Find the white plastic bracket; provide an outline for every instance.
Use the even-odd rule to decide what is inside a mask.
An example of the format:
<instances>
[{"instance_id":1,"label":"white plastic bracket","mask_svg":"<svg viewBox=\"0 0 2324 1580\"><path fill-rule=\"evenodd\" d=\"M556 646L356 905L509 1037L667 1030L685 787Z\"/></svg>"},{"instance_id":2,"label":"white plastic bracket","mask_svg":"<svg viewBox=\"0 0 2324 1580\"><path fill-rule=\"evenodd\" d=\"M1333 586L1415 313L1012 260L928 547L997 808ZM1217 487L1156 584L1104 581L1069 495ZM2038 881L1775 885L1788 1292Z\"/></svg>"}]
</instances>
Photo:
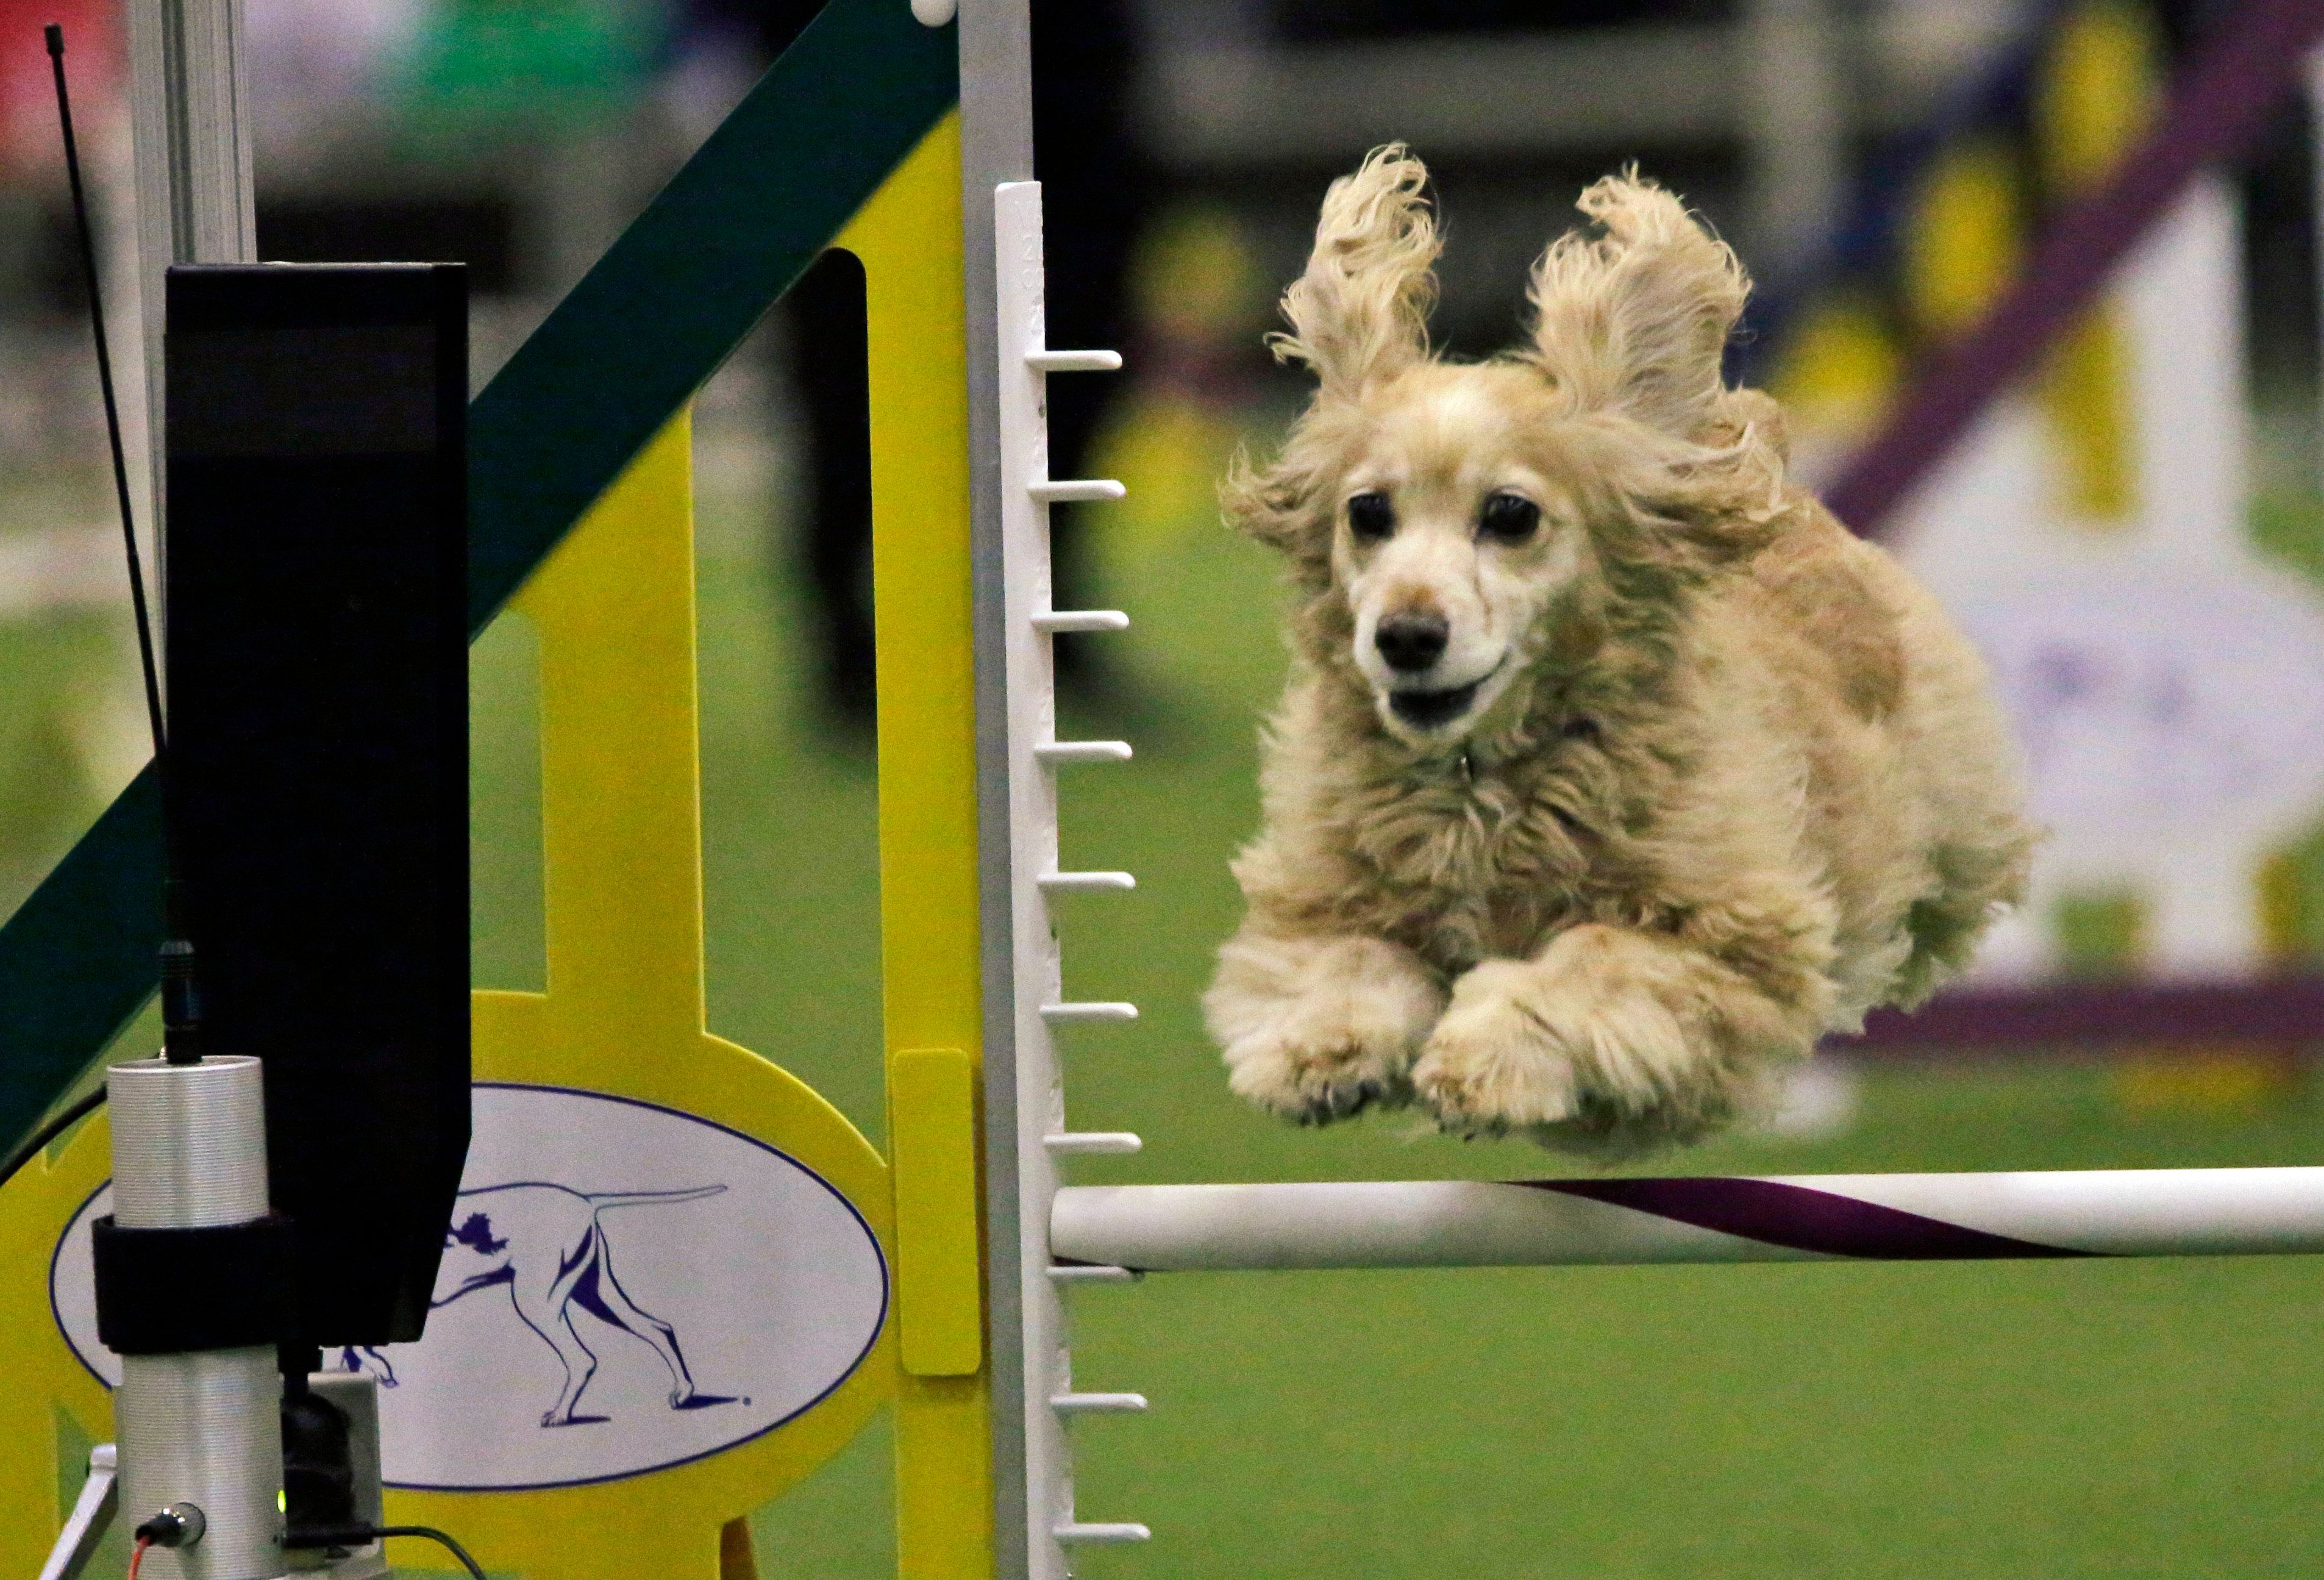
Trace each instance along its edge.
<instances>
[{"instance_id":1,"label":"white plastic bracket","mask_svg":"<svg viewBox=\"0 0 2324 1580\"><path fill-rule=\"evenodd\" d=\"M86 1479L75 1504L40 1574L39 1580L76 1580L84 1574L114 1518L118 1505L117 1455L115 1444L103 1444L91 1448Z\"/></svg>"},{"instance_id":2,"label":"white plastic bracket","mask_svg":"<svg viewBox=\"0 0 2324 1580\"><path fill-rule=\"evenodd\" d=\"M1048 893L1075 892L1123 892L1134 890L1137 885L1133 875L1125 872L1105 871L1055 872L1041 874L1037 881L1040 889Z\"/></svg>"},{"instance_id":3,"label":"white plastic bracket","mask_svg":"<svg viewBox=\"0 0 2324 1580\"><path fill-rule=\"evenodd\" d=\"M1118 1413L1141 1413L1148 1409L1148 1401L1144 1395L1132 1392L1070 1392L1053 1395L1049 1400L1051 1409L1062 1415Z\"/></svg>"},{"instance_id":4,"label":"white plastic bracket","mask_svg":"<svg viewBox=\"0 0 2324 1580\"><path fill-rule=\"evenodd\" d=\"M1027 484L1028 494L1041 504L1117 501L1126 497L1126 486L1118 481L1108 479L1061 480L1038 479Z\"/></svg>"},{"instance_id":5,"label":"white plastic bracket","mask_svg":"<svg viewBox=\"0 0 2324 1580\"><path fill-rule=\"evenodd\" d=\"M1035 613L1032 622L1036 629L1045 633L1116 632L1127 630L1130 624L1129 614L1120 611L1053 611Z\"/></svg>"},{"instance_id":6,"label":"white plastic bracket","mask_svg":"<svg viewBox=\"0 0 2324 1580\"><path fill-rule=\"evenodd\" d=\"M1151 1539L1150 1529L1143 1524L1130 1522L1105 1523L1065 1522L1053 1527L1053 1535L1059 1543L1073 1545L1111 1545L1140 1543Z\"/></svg>"},{"instance_id":7,"label":"white plastic bracket","mask_svg":"<svg viewBox=\"0 0 2324 1580\"><path fill-rule=\"evenodd\" d=\"M1056 1285L1112 1283L1130 1283L1140 1281L1144 1276L1141 1271L1119 1266L1065 1263L1050 1265L1047 1270L1048 1279Z\"/></svg>"},{"instance_id":8,"label":"white plastic bracket","mask_svg":"<svg viewBox=\"0 0 2324 1580\"><path fill-rule=\"evenodd\" d=\"M1119 352L1109 350L1048 350L1027 351L1024 359L1027 366L1042 373L1086 371L1102 372L1120 371L1123 361Z\"/></svg>"},{"instance_id":9,"label":"white plastic bracket","mask_svg":"<svg viewBox=\"0 0 2324 1580\"><path fill-rule=\"evenodd\" d=\"M1056 1132L1044 1137L1044 1144L1053 1155L1129 1155L1142 1150L1142 1138L1131 1132Z\"/></svg>"},{"instance_id":10,"label":"white plastic bracket","mask_svg":"<svg viewBox=\"0 0 2324 1580\"><path fill-rule=\"evenodd\" d=\"M1134 754L1129 743L1111 741L1087 742L1050 742L1035 746L1035 756L1041 762L1051 764L1127 762Z\"/></svg>"},{"instance_id":11,"label":"white plastic bracket","mask_svg":"<svg viewBox=\"0 0 2324 1580\"><path fill-rule=\"evenodd\" d=\"M1038 1011L1041 1020L1049 1024L1135 1021L1139 1017L1135 1003L1118 1002L1061 1002L1040 1005Z\"/></svg>"}]
</instances>

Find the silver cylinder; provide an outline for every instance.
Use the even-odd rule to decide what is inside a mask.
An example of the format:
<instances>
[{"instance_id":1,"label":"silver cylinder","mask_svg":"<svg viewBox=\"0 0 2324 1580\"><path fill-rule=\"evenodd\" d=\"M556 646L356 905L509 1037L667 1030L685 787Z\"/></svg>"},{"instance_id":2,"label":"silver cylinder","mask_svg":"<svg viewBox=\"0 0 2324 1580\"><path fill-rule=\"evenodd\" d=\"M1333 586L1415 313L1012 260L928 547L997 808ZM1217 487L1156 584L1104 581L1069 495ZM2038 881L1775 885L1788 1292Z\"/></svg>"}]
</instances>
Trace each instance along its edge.
<instances>
[{"instance_id":1,"label":"silver cylinder","mask_svg":"<svg viewBox=\"0 0 2324 1580\"><path fill-rule=\"evenodd\" d=\"M114 1216L124 1229L209 1228L252 1222L269 1211L262 1071L255 1058L218 1057L180 1067L155 1058L115 1065L106 1074L114 1178Z\"/></svg>"},{"instance_id":2,"label":"silver cylinder","mask_svg":"<svg viewBox=\"0 0 2324 1580\"><path fill-rule=\"evenodd\" d=\"M272 1580L283 1573L279 1373L272 1345L175 1354L124 1357L124 1380L113 1399L120 1459L123 1515L131 1527L170 1503L190 1503L201 1509L208 1528L200 1541L182 1549L152 1548L142 1572L156 1580ZM183 1067L152 1059L115 1066L108 1073L115 1223L131 1230L215 1227L251 1222L268 1212L262 1068L254 1058L218 1058Z\"/></svg>"},{"instance_id":3,"label":"silver cylinder","mask_svg":"<svg viewBox=\"0 0 2324 1580\"><path fill-rule=\"evenodd\" d=\"M114 1399L124 1522L133 1526L171 1503L191 1503L202 1509L207 1527L202 1539L187 1548L149 1550L141 1575L165 1580L272 1580L284 1572L279 1498L282 1483L277 1354L271 1346L166 1355L124 1357L124 1380Z\"/></svg>"}]
</instances>

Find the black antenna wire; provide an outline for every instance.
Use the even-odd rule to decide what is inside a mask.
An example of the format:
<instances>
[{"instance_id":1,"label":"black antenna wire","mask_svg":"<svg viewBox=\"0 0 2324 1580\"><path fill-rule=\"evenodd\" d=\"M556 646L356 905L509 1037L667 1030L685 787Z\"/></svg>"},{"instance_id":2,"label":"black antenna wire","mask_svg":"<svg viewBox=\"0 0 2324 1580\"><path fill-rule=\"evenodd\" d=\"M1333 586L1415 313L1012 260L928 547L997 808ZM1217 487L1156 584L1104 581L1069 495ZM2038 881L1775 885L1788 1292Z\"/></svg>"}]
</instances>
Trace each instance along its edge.
<instances>
[{"instance_id":1,"label":"black antenna wire","mask_svg":"<svg viewBox=\"0 0 2324 1580\"><path fill-rule=\"evenodd\" d=\"M165 940L160 951L165 1057L173 1064L199 1063L199 1006L193 947L186 938L181 885L166 825L169 780L166 735L155 651L128 484L124 452L88 206L73 125L64 60L65 46L62 26L51 22L43 30L51 63L67 170L79 242L135 619L156 772L161 781L165 807L163 904Z\"/></svg>"},{"instance_id":2,"label":"black antenna wire","mask_svg":"<svg viewBox=\"0 0 2324 1580\"><path fill-rule=\"evenodd\" d=\"M64 61L65 47L61 25L51 23L43 31L51 63L69 181L79 241L115 480L138 635L150 726L157 765L165 754L166 738L156 661L126 471L124 448L115 394L91 229L70 107Z\"/></svg>"},{"instance_id":3,"label":"black antenna wire","mask_svg":"<svg viewBox=\"0 0 2324 1580\"><path fill-rule=\"evenodd\" d=\"M150 716L159 756L161 738L161 722L152 646L146 619L121 439L101 315L95 319L99 370L113 448L115 472L129 558L145 673ZM61 27L51 23L44 30L55 77L68 170L87 269L88 288L93 313L100 312L93 257L62 64L63 44ZM106 1101L106 1087L101 1083L37 1129L0 1159L0 1185L5 1183L71 1127Z\"/></svg>"}]
</instances>

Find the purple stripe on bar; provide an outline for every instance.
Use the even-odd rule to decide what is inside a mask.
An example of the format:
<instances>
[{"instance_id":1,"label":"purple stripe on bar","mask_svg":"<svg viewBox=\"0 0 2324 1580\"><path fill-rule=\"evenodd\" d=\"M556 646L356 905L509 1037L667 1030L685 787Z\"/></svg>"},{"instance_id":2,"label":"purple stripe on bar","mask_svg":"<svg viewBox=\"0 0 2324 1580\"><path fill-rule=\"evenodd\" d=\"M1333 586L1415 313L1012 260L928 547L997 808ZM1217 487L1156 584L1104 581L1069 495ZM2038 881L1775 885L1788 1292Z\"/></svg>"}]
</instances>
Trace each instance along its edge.
<instances>
[{"instance_id":1,"label":"purple stripe on bar","mask_svg":"<svg viewBox=\"0 0 2324 1580\"><path fill-rule=\"evenodd\" d=\"M1595 1180L1544 1180L1516 1183L1619 1206L1699 1227L1793 1250L1839 1257L1877 1260L1977 1260L2086 1257L2096 1253L2040 1245L1810 1187L1767 1180L1737 1178L1651 1178Z\"/></svg>"},{"instance_id":2,"label":"purple stripe on bar","mask_svg":"<svg viewBox=\"0 0 2324 1580\"><path fill-rule=\"evenodd\" d=\"M2036 363L2055 337L2095 296L2116 264L2181 194L2200 168L2238 156L2257 134L2279 96L2294 82L2310 49L2324 35L2324 0L2244 0L2221 14L2150 131L2102 188L2068 209L2043 237L2017 280L1980 321L1909 382L1906 394L1824 496L1838 517L1866 537L1877 536L1892 509L1939 463L1999 393Z\"/></svg>"},{"instance_id":3,"label":"purple stripe on bar","mask_svg":"<svg viewBox=\"0 0 2324 1580\"><path fill-rule=\"evenodd\" d=\"M2324 1041L2324 977L2311 975L2263 980L2170 984L2061 984L2031 989L1949 991L1913 1013L1884 1009L1868 1016L1862 1036L1830 1039L1830 1051L1876 1055L1997 1048L2034 1049L2166 1042L2290 1046Z\"/></svg>"}]
</instances>

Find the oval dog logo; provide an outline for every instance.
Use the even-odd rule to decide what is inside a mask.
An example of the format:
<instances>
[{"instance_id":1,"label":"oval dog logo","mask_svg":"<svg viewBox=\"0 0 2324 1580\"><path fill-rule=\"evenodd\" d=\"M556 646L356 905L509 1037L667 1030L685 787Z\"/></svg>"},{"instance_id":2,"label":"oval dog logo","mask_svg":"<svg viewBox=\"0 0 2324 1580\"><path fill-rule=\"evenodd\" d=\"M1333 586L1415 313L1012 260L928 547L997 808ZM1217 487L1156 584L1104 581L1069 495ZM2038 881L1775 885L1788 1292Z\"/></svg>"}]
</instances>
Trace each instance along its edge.
<instances>
[{"instance_id":1,"label":"oval dog logo","mask_svg":"<svg viewBox=\"0 0 2324 1580\"><path fill-rule=\"evenodd\" d=\"M885 1260L868 1224L828 1181L779 1150L724 1127L669 1108L567 1088L478 1083L473 1137L421 1342L325 1353L325 1366L369 1372L379 1380L385 1477L392 1486L429 1490L518 1491L612 1480L684 1465L753 1439L814 1408L862 1364L885 1321L890 1290ZM107 1187L74 1215L52 1257L50 1294L59 1326L77 1354L109 1387L120 1380L120 1360L97 1340L89 1224L112 1208Z\"/></svg>"},{"instance_id":2,"label":"oval dog logo","mask_svg":"<svg viewBox=\"0 0 2324 1580\"><path fill-rule=\"evenodd\" d=\"M2310 823L2324 774L2324 619L2313 592L2283 577L2242 568L2093 565L2030 568L1956 600L1956 614L1987 661L2024 753L2032 817L2052 832L2043 859L2091 875L2144 866L2155 848L2185 846L2191 834L2248 846L2290 836Z\"/></svg>"}]
</instances>

